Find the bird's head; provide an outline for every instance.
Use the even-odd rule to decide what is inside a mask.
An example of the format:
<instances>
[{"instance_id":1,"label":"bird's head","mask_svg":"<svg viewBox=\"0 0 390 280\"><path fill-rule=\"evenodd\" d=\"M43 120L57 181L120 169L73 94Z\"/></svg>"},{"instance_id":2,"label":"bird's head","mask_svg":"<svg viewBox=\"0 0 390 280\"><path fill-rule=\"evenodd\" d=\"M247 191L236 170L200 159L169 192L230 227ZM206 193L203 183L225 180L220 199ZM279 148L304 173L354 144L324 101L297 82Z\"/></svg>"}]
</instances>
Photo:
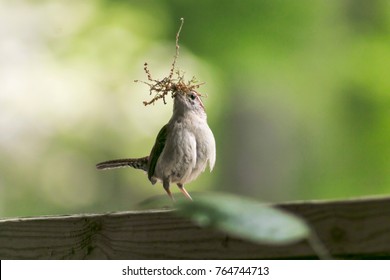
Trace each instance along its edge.
<instances>
[{"instance_id":1,"label":"bird's head","mask_svg":"<svg viewBox=\"0 0 390 280\"><path fill-rule=\"evenodd\" d=\"M179 90L175 92L174 97L174 112L181 113L179 112L183 113L191 111L197 114L204 115L205 113L205 109L201 99L201 94L193 90L185 91L183 91Z\"/></svg>"}]
</instances>

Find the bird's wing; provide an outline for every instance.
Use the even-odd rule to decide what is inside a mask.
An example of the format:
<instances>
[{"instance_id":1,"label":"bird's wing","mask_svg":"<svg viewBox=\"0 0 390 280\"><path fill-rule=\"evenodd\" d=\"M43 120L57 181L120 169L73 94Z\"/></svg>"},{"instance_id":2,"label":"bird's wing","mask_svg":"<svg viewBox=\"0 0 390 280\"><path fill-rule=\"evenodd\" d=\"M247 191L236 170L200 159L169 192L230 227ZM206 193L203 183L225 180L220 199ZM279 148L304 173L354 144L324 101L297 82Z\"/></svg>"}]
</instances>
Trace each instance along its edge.
<instances>
[{"instance_id":1,"label":"bird's wing","mask_svg":"<svg viewBox=\"0 0 390 280\"><path fill-rule=\"evenodd\" d=\"M157 136L155 143L151 151L149 158L148 179L151 180L151 179L154 174L155 168L158 160L165 146L166 141L168 132L168 126L166 123L161 129Z\"/></svg>"}]
</instances>

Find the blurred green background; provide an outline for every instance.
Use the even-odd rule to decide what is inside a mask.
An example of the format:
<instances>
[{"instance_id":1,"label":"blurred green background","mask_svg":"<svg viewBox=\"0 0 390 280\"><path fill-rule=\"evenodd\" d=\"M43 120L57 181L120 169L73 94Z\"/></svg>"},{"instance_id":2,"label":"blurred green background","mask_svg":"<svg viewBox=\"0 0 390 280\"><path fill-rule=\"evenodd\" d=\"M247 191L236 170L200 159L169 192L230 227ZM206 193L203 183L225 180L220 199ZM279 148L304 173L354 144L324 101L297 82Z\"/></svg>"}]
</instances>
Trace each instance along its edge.
<instances>
[{"instance_id":1,"label":"blurred green background","mask_svg":"<svg viewBox=\"0 0 390 280\"><path fill-rule=\"evenodd\" d=\"M139 157L148 155L159 130L169 119L172 107L171 99L165 107L160 101L154 106L143 107L142 101L150 99L147 86L132 81L146 78L142 64L147 61L154 77L160 79L168 75L175 50L175 36L183 16L185 21L180 40L181 50L178 66L189 80L193 75L206 83L199 91L209 95L204 101L217 144L217 162L213 173L206 172L196 181L186 186L189 193L221 191L250 196L265 201L279 201L344 198L375 195L387 195L390 191L390 10L390 0L269 1L265 0L193 1L171 0L150 1L108 0L66 0L44 1L0 0L0 217L116 211L135 209L140 202L157 195L166 195L161 185L152 186L142 172L130 168L100 172L95 170L96 162L123 157Z\"/></svg>"}]
</instances>

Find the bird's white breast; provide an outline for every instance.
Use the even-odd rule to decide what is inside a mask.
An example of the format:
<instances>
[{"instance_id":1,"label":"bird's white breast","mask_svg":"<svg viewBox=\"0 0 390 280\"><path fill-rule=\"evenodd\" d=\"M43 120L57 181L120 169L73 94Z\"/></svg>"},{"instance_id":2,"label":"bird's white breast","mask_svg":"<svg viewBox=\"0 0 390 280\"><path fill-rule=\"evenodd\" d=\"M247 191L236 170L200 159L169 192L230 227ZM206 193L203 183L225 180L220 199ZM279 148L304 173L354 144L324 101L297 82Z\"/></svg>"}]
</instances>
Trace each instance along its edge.
<instances>
[{"instance_id":1,"label":"bird's white breast","mask_svg":"<svg viewBox=\"0 0 390 280\"><path fill-rule=\"evenodd\" d=\"M215 163L215 142L213 134L207 124L206 119L194 118L182 118L169 123L170 132L161 155L156 165L155 177L161 180L168 177L171 183L180 183L185 184L194 180L205 170L208 161L211 170Z\"/></svg>"}]
</instances>

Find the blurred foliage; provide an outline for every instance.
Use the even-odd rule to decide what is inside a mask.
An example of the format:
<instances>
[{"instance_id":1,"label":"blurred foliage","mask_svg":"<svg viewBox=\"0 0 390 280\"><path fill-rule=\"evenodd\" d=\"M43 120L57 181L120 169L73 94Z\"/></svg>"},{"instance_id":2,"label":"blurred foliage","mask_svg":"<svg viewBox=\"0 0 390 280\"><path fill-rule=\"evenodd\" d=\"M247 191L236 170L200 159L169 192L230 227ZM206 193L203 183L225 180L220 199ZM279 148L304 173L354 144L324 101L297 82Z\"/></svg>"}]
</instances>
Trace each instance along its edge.
<instances>
[{"instance_id":1,"label":"blurred foliage","mask_svg":"<svg viewBox=\"0 0 390 280\"><path fill-rule=\"evenodd\" d=\"M181 50L178 66L190 78L194 75L206 84L199 90L209 96L204 102L217 143L217 163L213 174L206 173L186 187L190 193L217 190L255 197L265 201L341 198L370 195L382 195L390 193L390 80L386 74L390 66L390 2L385 0L297 1L276 0L188 1L171 0L153 1L107 0L26 0L0 1L0 217L66 213L114 211L134 208L137 203L164 192L161 186L151 186L145 175L136 170L120 170L97 172L94 166L99 161L122 157L136 157L148 154L159 130L169 119L172 104L143 107L142 101L148 98L148 90L144 85L132 83L136 79L144 79L143 63L147 61L155 78L167 76L175 50L174 41L180 17L186 18L180 40Z\"/></svg>"},{"instance_id":2,"label":"blurred foliage","mask_svg":"<svg viewBox=\"0 0 390 280\"><path fill-rule=\"evenodd\" d=\"M219 193L209 194L196 195L193 201L179 201L177 214L191 219L202 227L211 227L222 231L229 235L262 244L275 245L285 245L294 243L309 238L311 234L309 226L300 218L283 210L275 208L255 200L237 196Z\"/></svg>"}]
</instances>

